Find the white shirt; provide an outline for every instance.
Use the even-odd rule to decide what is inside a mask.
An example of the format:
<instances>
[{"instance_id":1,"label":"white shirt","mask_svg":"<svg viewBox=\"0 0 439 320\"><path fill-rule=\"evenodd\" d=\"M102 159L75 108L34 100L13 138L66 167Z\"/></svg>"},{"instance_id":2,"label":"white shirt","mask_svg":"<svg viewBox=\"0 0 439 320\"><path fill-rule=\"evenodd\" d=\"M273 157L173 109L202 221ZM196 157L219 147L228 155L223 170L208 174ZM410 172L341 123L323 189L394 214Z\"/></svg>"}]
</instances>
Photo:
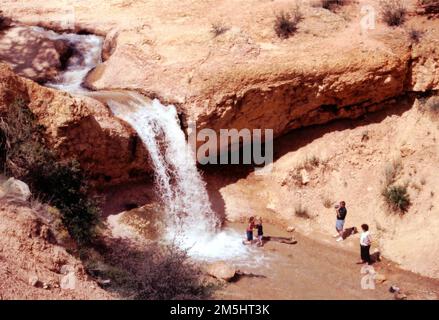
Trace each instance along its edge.
<instances>
[{"instance_id":1,"label":"white shirt","mask_svg":"<svg viewBox=\"0 0 439 320\"><path fill-rule=\"evenodd\" d=\"M360 245L364 246L368 246L371 245L371 239L370 232L368 231L364 232L362 232L360 236Z\"/></svg>"}]
</instances>

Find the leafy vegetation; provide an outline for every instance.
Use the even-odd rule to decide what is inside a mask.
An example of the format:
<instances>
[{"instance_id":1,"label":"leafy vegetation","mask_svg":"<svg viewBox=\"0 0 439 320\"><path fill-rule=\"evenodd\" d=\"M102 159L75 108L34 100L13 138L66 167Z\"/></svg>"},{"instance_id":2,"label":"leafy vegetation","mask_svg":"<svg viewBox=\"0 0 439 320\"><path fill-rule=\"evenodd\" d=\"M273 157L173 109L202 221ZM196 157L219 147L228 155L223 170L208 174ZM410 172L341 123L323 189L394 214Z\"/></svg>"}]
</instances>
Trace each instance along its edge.
<instances>
[{"instance_id":1,"label":"leafy vegetation","mask_svg":"<svg viewBox=\"0 0 439 320\"><path fill-rule=\"evenodd\" d=\"M92 276L111 280L110 285L107 289L115 292L126 298L140 300L163 300L186 299L205 299L210 297L213 286L203 282L200 269L189 258L186 252L178 248L175 244L165 245L152 244L139 250L125 240L114 239L105 244L100 250L103 258L93 260L88 257L81 257L88 263L87 268Z\"/></svg>"},{"instance_id":2,"label":"leafy vegetation","mask_svg":"<svg viewBox=\"0 0 439 320\"><path fill-rule=\"evenodd\" d=\"M423 32L417 29L416 29L413 28L408 31L409 40L413 43L419 43L423 35Z\"/></svg>"},{"instance_id":3,"label":"leafy vegetation","mask_svg":"<svg viewBox=\"0 0 439 320\"><path fill-rule=\"evenodd\" d=\"M309 213L307 208L305 207L300 203L301 204L297 204L295 208L295 214L296 216L301 218L310 219L311 217Z\"/></svg>"},{"instance_id":4,"label":"leafy vegetation","mask_svg":"<svg viewBox=\"0 0 439 320\"><path fill-rule=\"evenodd\" d=\"M407 191L407 186L389 186L383 191L383 195L386 201L395 211L406 212L408 209L410 205L410 199L409 195Z\"/></svg>"},{"instance_id":5,"label":"leafy vegetation","mask_svg":"<svg viewBox=\"0 0 439 320\"><path fill-rule=\"evenodd\" d=\"M381 6L381 16L384 22L389 26L398 26L402 25L405 21L407 13L407 9L403 4L401 0L382 0L380 4Z\"/></svg>"},{"instance_id":6,"label":"leafy vegetation","mask_svg":"<svg viewBox=\"0 0 439 320\"><path fill-rule=\"evenodd\" d=\"M97 201L88 197L86 179L77 162L73 161L59 161L54 153L46 148L44 138L43 129L38 123L24 100L16 100L0 118L0 163L6 175L15 177L24 181L28 184L33 194L37 195L39 199L51 204L60 210L63 222L72 237L80 244L86 244L92 239L98 220L100 209Z\"/></svg>"},{"instance_id":7,"label":"leafy vegetation","mask_svg":"<svg viewBox=\"0 0 439 320\"><path fill-rule=\"evenodd\" d=\"M301 20L302 22L303 16L300 11L299 7L295 7L291 12L282 11L276 15L274 27L275 32L278 37L282 39L286 39L295 34L298 29L298 25Z\"/></svg>"}]
</instances>

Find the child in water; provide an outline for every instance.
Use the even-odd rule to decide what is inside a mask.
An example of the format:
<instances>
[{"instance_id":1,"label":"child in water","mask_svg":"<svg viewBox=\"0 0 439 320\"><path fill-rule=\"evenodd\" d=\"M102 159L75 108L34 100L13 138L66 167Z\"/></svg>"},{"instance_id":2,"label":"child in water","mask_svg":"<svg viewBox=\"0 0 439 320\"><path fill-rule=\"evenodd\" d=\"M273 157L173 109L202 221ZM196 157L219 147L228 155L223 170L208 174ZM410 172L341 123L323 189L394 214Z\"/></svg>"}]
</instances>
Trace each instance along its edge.
<instances>
[{"instance_id":1,"label":"child in water","mask_svg":"<svg viewBox=\"0 0 439 320\"><path fill-rule=\"evenodd\" d=\"M255 227L255 218L252 216L251 216L248 221L248 224L246 230L246 240L242 242L244 243L242 244L252 244L253 242L253 230Z\"/></svg>"},{"instance_id":2,"label":"child in water","mask_svg":"<svg viewBox=\"0 0 439 320\"><path fill-rule=\"evenodd\" d=\"M257 235L258 235L257 245L260 247L263 246L263 230L262 219L263 218L259 217L256 222Z\"/></svg>"}]
</instances>

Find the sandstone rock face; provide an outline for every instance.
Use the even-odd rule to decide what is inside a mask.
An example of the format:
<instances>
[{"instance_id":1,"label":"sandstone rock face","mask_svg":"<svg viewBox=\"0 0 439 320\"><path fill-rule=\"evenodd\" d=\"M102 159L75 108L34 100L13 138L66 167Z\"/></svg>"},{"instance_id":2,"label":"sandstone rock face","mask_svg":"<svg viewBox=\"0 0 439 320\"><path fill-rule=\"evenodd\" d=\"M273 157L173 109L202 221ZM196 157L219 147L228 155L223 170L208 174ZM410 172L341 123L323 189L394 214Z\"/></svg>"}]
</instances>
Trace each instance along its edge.
<instances>
[{"instance_id":1,"label":"sandstone rock face","mask_svg":"<svg viewBox=\"0 0 439 320\"><path fill-rule=\"evenodd\" d=\"M390 109L370 115L363 120L332 123L318 128L306 128L298 130L280 139L273 147L280 156L274 162L272 171L265 175L250 174L237 178L231 175L228 183L224 170L218 172L220 178L205 176L207 181L221 179L223 186L219 189L227 218L238 222L250 212L257 212L265 220L274 219L286 227L294 224L297 232L314 237L318 233L329 243L338 243L330 236L334 234L334 208L325 204L343 200L347 202L348 214L345 228L359 228L364 222L369 225L373 239L372 250L374 257L377 248L384 258L394 261L402 268L433 278L439 279L439 266L437 262L439 251L439 220L438 210L439 202L439 173L436 169L439 161L439 146L437 140L439 136L438 114L430 113L423 99L412 101L398 101ZM401 169L397 175L395 185L408 185L407 190L411 203L407 212L403 213L390 209L382 195L387 167L396 161L401 162ZM307 158L312 156L321 159L320 164L309 171L311 176L316 178L306 185L297 184L293 181L284 184L285 179ZM343 248L358 251L358 235L352 235L342 242ZM317 213L309 220L295 216L295 207L299 204L307 208L309 213ZM369 137L367 141L363 139L365 131ZM272 205L269 210L265 207L269 201Z\"/></svg>"},{"instance_id":2,"label":"sandstone rock face","mask_svg":"<svg viewBox=\"0 0 439 320\"><path fill-rule=\"evenodd\" d=\"M0 251L1 255L0 264L0 295L5 299L111 299L112 295L99 288L95 282L89 279L84 270L82 263L60 246L49 242L37 234L30 235L29 231L36 224L40 223L30 207L16 205L0 200ZM62 265L76 266L76 272L67 279L62 281L65 276L58 273ZM60 281L66 287L75 290L64 290L59 288Z\"/></svg>"},{"instance_id":3,"label":"sandstone rock face","mask_svg":"<svg viewBox=\"0 0 439 320\"><path fill-rule=\"evenodd\" d=\"M45 38L38 32L30 28L22 27L13 27L3 31L0 36L0 60L8 61L8 63L17 74L41 83L52 80L58 75L59 71L63 68L71 53L68 43L61 40L52 40Z\"/></svg>"},{"instance_id":4,"label":"sandstone rock face","mask_svg":"<svg viewBox=\"0 0 439 320\"><path fill-rule=\"evenodd\" d=\"M76 96L40 86L33 82L15 75L6 65L0 63L0 113L7 112L7 107L18 99L24 100L39 122L46 130L48 145L58 152L63 159L75 158L80 162L82 167L91 174L93 179L102 183L115 183L133 178L148 171L149 167L147 163L147 153L142 144L129 126L113 117L106 107L94 99Z\"/></svg>"},{"instance_id":5,"label":"sandstone rock face","mask_svg":"<svg viewBox=\"0 0 439 320\"><path fill-rule=\"evenodd\" d=\"M275 136L280 136L292 129L313 124L321 124L337 118L354 118L386 106L385 101L402 94L414 87L416 91L429 90L437 85L436 71L425 73L435 68L436 51L430 59L427 48L434 48L434 43L426 44L426 49L418 50L419 59L416 64L411 63L411 45L404 30L378 24L375 29L366 32L360 28L359 4L347 6L342 16L300 1L303 18L297 33L289 39L280 41L273 29L275 13L292 7L291 1L240 1L228 0L219 2L186 0L180 2L155 0L147 2L128 0L118 3L99 1L79 3L69 2L75 10L75 30L85 30L107 35L103 52L104 63L91 72L86 82L87 86L94 89L135 89L153 97L158 97L164 102L177 104L188 121L196 121L197 128L210 128L217 131L223 128L273 129ZM49 26L57 25L55 12L64 6L53 0L47 1L47 8L35 10L35 0L22 4L9 0L3 0L8 14L27 23ZM227 31L215 37L211 30L214 23L222 24ZM429 28L426 32L432 37L439 28L435 22L427 22ZM371 0L370 4L378 8L379 1Z\"/></svg>"}]
</instances>

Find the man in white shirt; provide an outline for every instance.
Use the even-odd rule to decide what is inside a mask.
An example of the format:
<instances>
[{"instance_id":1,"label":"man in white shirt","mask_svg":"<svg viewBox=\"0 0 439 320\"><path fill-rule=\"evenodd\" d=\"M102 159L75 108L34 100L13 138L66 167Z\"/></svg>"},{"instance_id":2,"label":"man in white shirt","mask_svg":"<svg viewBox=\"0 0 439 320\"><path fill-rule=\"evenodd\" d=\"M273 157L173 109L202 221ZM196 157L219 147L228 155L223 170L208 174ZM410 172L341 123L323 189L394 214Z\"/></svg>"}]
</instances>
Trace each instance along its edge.
<instances>
[{"instance_id":1,"label":"man in white shirt","mask_svg":"<svg viewBox=\"0 0 439 320\"><path fill-rule=\"evenodd\" d=\"M360 236L360 246L361 262L359 263L363 264L366 263L370 265L371 264L370 249L372 240L370 234L369 230L369 226L366 224L364 224L360 227L362 228L362 232Z\"/></svg>"}]
</instances>

